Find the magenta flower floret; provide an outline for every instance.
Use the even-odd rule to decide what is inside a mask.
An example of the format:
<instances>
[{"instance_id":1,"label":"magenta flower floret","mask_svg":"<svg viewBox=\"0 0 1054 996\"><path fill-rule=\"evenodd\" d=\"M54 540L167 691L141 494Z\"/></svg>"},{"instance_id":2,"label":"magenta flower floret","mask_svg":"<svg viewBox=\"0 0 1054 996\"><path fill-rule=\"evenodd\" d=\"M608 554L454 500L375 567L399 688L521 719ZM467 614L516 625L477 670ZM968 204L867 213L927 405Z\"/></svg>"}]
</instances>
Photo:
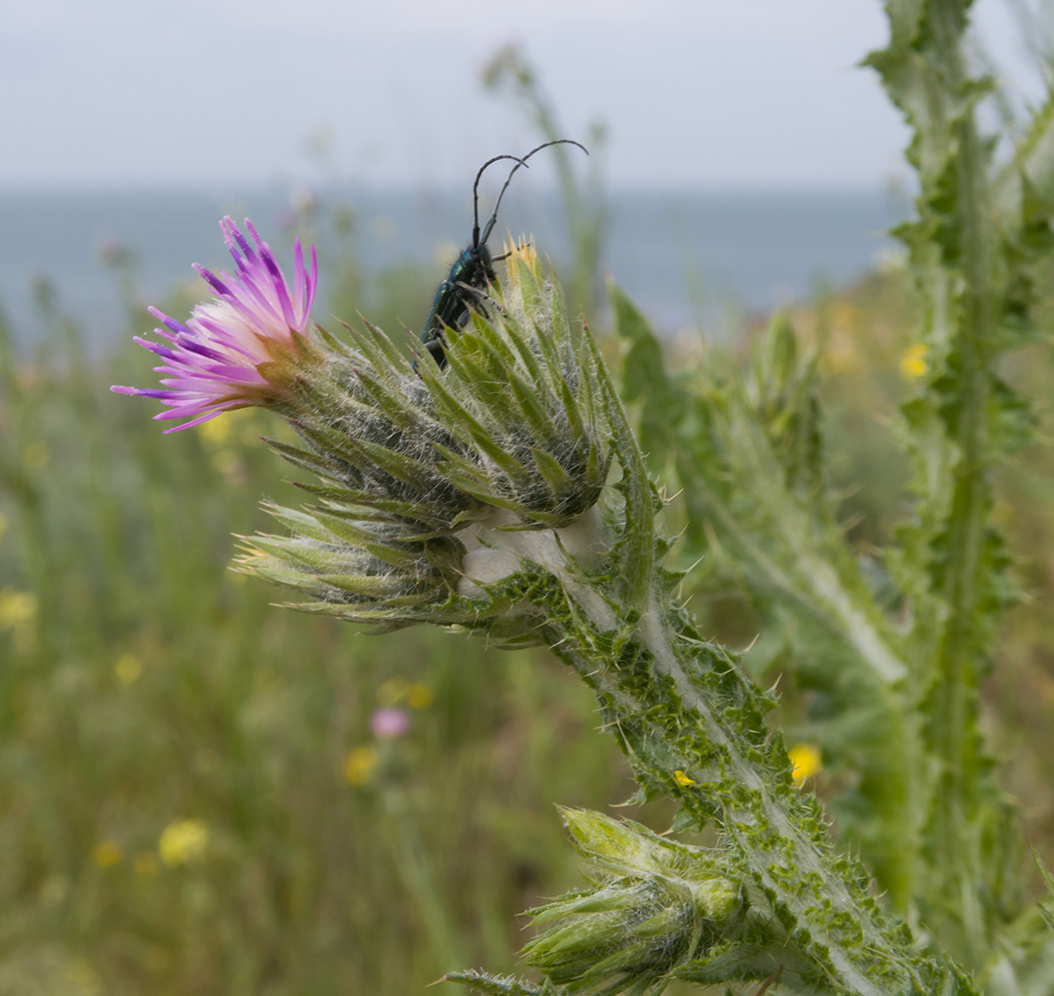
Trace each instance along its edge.
<instances>
[{"instance_id":1,"label":"magenta flower floret","mask_svg":"<svg viewBox=\"0 0 1054 996\"><path fill-rule=\"evenodd\" d=\"M385 707L375 710L372 715L370 723L372 732L376 737L384 739L400 737L407 733L410 727L410 719L407 713L403 710L391 707Z\"/></svg>"},{"instance_id":2,"label":"magenta flower floret","mask_svg":"<svg viewBox=\"0 0 1054 996\"><path fill-rule=\"evenodd\" d=\"M247 218L244 225L253 239L251 243L228 216L219 224L237 267L234 277L222 271L218 276L196 263L194 267L217 295L215 300L195 307L185 325L151 307L150 312L163 324L154 331L167 342L154 342L137 336L134 341L158 355L164 363L153 369L161 375L161 388L149 389L115 386L110 389L118 393L156 398L170 408L154 417L158 419L190 419L164 431L173 432L208 420L225 411L256 403L270 384L258 367L275 359L275 347L292 343L294 335L305 335L317 285L317 257L312 245L310 271L306 268L299 238L295 242L295 273L291 292L271 250Z\"/></svg>"}]
</instances>

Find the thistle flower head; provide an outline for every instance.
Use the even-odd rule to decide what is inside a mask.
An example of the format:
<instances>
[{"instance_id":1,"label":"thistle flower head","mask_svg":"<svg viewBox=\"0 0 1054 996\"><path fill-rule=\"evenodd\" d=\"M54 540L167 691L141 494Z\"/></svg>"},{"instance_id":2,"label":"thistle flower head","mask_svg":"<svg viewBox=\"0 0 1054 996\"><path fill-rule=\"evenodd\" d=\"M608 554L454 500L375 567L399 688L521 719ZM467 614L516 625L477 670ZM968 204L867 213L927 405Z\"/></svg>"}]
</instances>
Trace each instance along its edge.
<instances>
[{"instance_id":1,"label":"thistle flower head","mask_svg":"<svg viewBox=\"0 0 1054 996\"><path fill-rule=\"evenodd\" d=\"M299 607L390 628L426 621L469 626L498 625L503 595L459 597L467 548L489 541L461 533L478 523L490 530L537 530L568 526L599 500L612 452L600 395L601 361L587 333L573 336L558 286L529 246L510 253L508 291L486 301L447 346L448 367L441 371L427 350L415 363L376 328L348 329L349 342L316 327L306 336L318 271L313 254L309 273L297 242L294 285L290 291L270 250L247 221L249 239L227 218L221 226L237 266L234 276L197 269L217 295L214 301L197 307L185 325L158 312L162 342L140 342L163 359L161 389L113 388L119 392L157 397L172 410L156 417L187 419L179 428L199 423L225 410L252 405L269 406L288 421L300 437L298 442L270 441L285 458L321 477L321 484L303 485L321 504L305 512L271 509L292 535L248 537L240 567L307 595L311 601Z\"/></svg>"},{"instance_id":2,"label":"thistle flower head","mask_svg":"<svg viewBox=\"0 0 1054 996\"><path fill-rule=\"evenodd\" d=\"M248 219L244 222L252 240L247 239L228 216L220 224L237 269L233 277L222 271L218 276L196 263L194 267L216 294L214 301L196 306L185 324L151 307L150 311L162 324L154 331L165 341L157 342L137 337L135 341L160 357L161 388L149 389L115 386L113 392L157 398L170 409L154 417L160 419L188 419L180 425L164 431L170 432L201 423L224 411L274 401L287 377L281 361L291 361L302 351L317 283L317 260L312 246L310 272L305 265L301 243L296 239L294 283L291 291L271 251Z\"/></svg>"},{"instance_id":3,"label":"thistle flower head","mask_svg":"<svg viewBox=\"0 0 1054 996\"><path fill-rule=\"evenodd\" d=\"M560 528L571 523L598 500L607 475L611 449L601 400L599 358L587 334L573 338L558 286L542 268L532 248L512 254L507 293L488 303L447 346L447 369L441 370L426 350L414 365L377 328L349 329L350 344L319 330L318 343L325 360L299 377L287 416L302 439L299 445L271 442L287 459L321 476L325 484L305 487L326 503L308 514L277 513L296 535L287 539L260 537L253 539L242 567L301 590L317 600L305 607L387 627L421 621L492 627L508 608L473 589L471 595L458 585L470 572L464 557L474 523L503 531ZM508 553L496 581L516 570L518 555ZM468 606L455 593L477 602Z\"/></svg>"}]
</instances>

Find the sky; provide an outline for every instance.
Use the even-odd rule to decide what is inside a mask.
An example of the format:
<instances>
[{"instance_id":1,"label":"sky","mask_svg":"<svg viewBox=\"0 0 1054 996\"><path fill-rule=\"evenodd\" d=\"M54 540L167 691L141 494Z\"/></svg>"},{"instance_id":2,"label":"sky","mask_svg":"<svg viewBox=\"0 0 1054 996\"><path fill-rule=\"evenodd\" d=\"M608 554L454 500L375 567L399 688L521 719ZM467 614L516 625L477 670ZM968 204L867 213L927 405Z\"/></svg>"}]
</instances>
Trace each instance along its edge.
<instances>
[{"instance_id":1,"label":"sky","mask_svg":"<svg viewBox=\"0 0 1054 996\"><path fill-rule=\"evenodd\" d=\"M870 70L857 68L863 55L886 42L885 20L879 0L91 0L0 0L0 189L253 185L337 180L368 185L434 187L463 183L488 156L529 149L537 139L514 104L483 90L480 70L502 45L519 44L557 110L564 135L584 140L593 121L607 126L604 170L613 187L873 189L907 174L900 155L908 133ZM1000 0L980 0L981 33L1010 64L1021 58Z\"/></svg>"}]
</instances>

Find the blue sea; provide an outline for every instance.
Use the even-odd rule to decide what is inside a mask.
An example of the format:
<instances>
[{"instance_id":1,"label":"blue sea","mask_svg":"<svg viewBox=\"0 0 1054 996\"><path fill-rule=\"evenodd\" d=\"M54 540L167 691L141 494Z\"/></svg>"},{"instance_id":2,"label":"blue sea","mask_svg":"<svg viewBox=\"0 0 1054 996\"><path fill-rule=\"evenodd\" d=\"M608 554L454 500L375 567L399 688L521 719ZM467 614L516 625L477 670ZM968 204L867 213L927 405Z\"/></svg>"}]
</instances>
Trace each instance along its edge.
<instances>
[{"instance_id":1,"label":"blue sea","mask_svg":"<svg viewBox=\"0 0 1054 996\"><path fill-rule=\"evenodd\" d=\"M737 315L762 312L790 301L807 299L821 280L838 287L866 273L894 244L886 232L904 210L879 192L675 191L611 191L607 201L609 224L602 264L666 335L701 327L711 334L735 325ZM178 279L192 278L191 262L224 267L225 251L216 222L225 214L251 217L279 254L286 257L294 202L302 207L306 194L274 188L251 191L146 190L91 192L0 192L0 302L23 345L31 343L41 327L30 288L40 276L48 276L58 293L62 309L80 322L92 346L106 348L125 335L114 279L100 260L105 248L120 245L133 251L145 301L156 300ZM316 195L321 209L338 202L351 209L353 248L368 274L410 259L430 266L441 280L441 252L469 242L472 202L465 192L345 190ZM517 195L510 189L493 239L494 249L507 231L532 234L539 249L559 263L567 254L568 242L554 194ZM323 285L321 320L327 319ZM403 318L413 328L415 315Z\"/></svg>"}]
</instances>

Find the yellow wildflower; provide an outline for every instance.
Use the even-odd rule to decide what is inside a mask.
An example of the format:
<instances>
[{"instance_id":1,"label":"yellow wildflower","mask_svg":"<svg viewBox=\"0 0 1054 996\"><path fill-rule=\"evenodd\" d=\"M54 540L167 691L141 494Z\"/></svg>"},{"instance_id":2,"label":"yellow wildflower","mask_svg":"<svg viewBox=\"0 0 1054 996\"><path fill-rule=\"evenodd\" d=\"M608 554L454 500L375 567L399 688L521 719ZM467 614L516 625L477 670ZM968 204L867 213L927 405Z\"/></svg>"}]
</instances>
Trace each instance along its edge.
<instances>
[{"instance_id":1,"label":"yellow wildflower","mask_svg":"<svg viewBox=\"0 0 1054 996\"><path fill-rule=\"evenodd\" d=\"M11 631L16 649L25 652L35 645L37 633L35 622L38 609L38 598L30 592L22 592L11 589L0 590L0 633L6 630Z\"/></svg>"},{"instance_id":2,"label":"yellow wildflower","mask_svg":"<svg viewBox=\"0 0 1054 996\"><path fill-rule=\"evenodd\" d=\"M345 771L347 781L353 785L362 786L368 783L372 778L379 761L379 753L376 747L372 745L365 745L354 749L347 755Z\"/></svg>"},{"instance_id":3,"label":"yellow wildflower","mask_svg":"<svg viewBox=\"0 0 1054 996\"><path fill-rule=\"evenodd\" d=\"M674 779L679 786L683 788L694 786L698 784L682 770L679 769L674 772Z\"/></svg>"},{"instance_id":4,"label":"yellow wildflower","mask_svg":"<svg viewBox=\"0 0 1054 996\"><path fill-rule=\"evenodd\" d=\"M929 348L926 344L916 343L908 348L900 361L899 370L902 377L908 381L916 380L926 375L929 370L928 356Z\"/></svg>"},{"instance_id":5,"label":"yellow wildflower","mask_svg":"<svg viewBox=\"0 0 1054 996\"><path fill-rule=\"evenodd\" d=\"M804 784L805 780L817 774L822 769L822 758L820 750L815 746L807 744L800 744L793 747L788 753L793 766L792 776L796 785L800 786Z\"/></svg>"},{"instance_id":6,"label":"yellow wildflower","mask_svg":"<svg viewBox=\"0 0 1054 996\"><path fill-rule=\"evenodd\" d=\"M406 692L407 688L405 681L401 678L396 677L382 683L378 688L376 693L379 704L386 707L397 705L403 698Z\"/></svg>"},{"instance_id":7,"label":"yellow wildflower","mask_svg":"<svg viewBox=\"0 0 1054 996\"><path fill-rule=\"evenodd\" d=\"M121 684L129 685L138 680L142 672L142 666L134 654L126 653L118 658L114 666L114 675Z\"/></svg>"},{"instance_id":8,"label":"yellow wildflower","mask_svg":"<svg viewBox=\"0 0 1054 996\"><path fill-rule=\"evenodd\" d=\"M378 687L376 695L379 704L383 707L391 707L401 704L405 704L413 709L421 709L426 708L433 702L433 695L428 686L422 683L407 683L402 677L395 677L385 682Z\"/></svg>"},{"instance_id":9,"label":"yellow wildflower","mask_svg":"<svg viewBox=\"0 0 1054 996\"><path fill-rule=\"evenodd\" d=\"M199 435L210 445L219 446L225 443L230 435L230 424L228 418L215 418L202 423L195 427Z\"/></svg>"},{"instance_id":10,"label":"yellow wildflower","mask_svg":"<svg viewBox=\"0 0 1054 996\"><path fill-rule=\"evenodd\" d=\"M106 839L97 843L93 850L93 861L99 867L104 869L112 867L122 861L123 853L121 848L114 840Z\"/></svg>"},{"instance_id":11,"label":"yellow wildflower","mask_svg":"<svg viewBox=\"0 0 1054 996\"><path fill-rule=\"evenodd\" d=\"M38 605L36 596L28 592L21 592L10 589L0 590L0 631L18 627L30 622L36 614Z\"/></svg>"},{"instance_id":12,"label":"yellow wildflower","mask_svg":"<svg viewBox=\"0 0 1054 996\"><path fill-rule=\"evenodd\" d=\"M433 702L433 694L427 685L420 683L415 683L407 686L405 690L405 702L413 709L423 709L428 707Z\"/></svg>"},{"instance_id":13,"label":"yellow wildflower","mask_svg":"<svg viewBox=\"0 0 1054 996\"><path fill-rule=\"evenodd\" d=\"M231 445L242 445L255 446L260 444L258 425L251 407L225 412L222 418L212 419L198 425L196 430L208 448L227 453L224 459L235 460L235 455L225 448Z\"/></svg>"},{"instance_id":14,"label":"yellow wildflower","mask_svg":"<svg viewBox=\"0 0 1054 996\"><path fill-rule=\"evenodd\" d=\"M162 861L167 865L172 866L193 862L204 856L208 841L208 829L204 822L198 819L185 819L171 822L166 826L159 839L159 850Z\"/></svg>"}]
</instances>

